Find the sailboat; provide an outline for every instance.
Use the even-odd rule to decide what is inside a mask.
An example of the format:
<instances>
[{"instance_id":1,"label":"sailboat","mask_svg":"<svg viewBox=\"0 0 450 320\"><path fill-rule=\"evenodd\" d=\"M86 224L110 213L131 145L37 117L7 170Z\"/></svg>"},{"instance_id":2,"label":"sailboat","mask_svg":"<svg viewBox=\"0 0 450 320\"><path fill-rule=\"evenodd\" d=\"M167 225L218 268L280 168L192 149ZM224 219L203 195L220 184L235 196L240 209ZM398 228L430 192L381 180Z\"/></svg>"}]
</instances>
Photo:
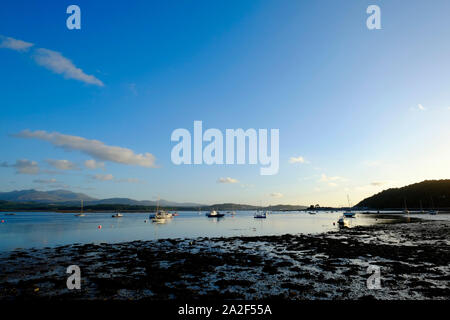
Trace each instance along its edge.
<instances>
[{"instance_id":1,"label":"sailboat","mask_svg":"<svg viewBox=\"0 0 450 320\"><path fill-rule=\"evenodd\" d=\"M81 200L81 208L80 213L74 215L77 217L84 217L85 215L83 212L83 200Z\"/></svg>"},{"instance_id":2,"label":"sailboat","mask_svg":"<svg viewBox=\"0 0 450 320\"><path fill-rule=\"evenodd\" d=\"M343 213L344 217L352 218L355 217L355 213L351 211L351 206L348 194L347 197L348 201L349 209L347 210Z\"/></svg>"},{"instance_id":3,"label":"sailboat","mask_svg":"<svg viewBox=\"0 0 450 320\"><path fill-rule=\"evenodd\" d=\"M431 198L431 202L432 206L430 212L429 210L428 214L433 215L437 215L438 213L438 211L433 209L434 208L434 204L432 196Z\"/></svg>"},{"instance_id":4,"label":"sailboat","mask_svg":"<svg viewBox=\"0 0 450 320\"><path fill-rule=\"evenodd\" d=\"M406 198L404 198L404 208L403 213L405 214L409 214L410 213L408 209L407 210Z\"/></svg>"},{"instance_id":5,"label":"sailboat","mask_svg":"<svg viewBox=\"0 0 450 320\"><path fill-rule=\"evenodd\" d=\"M422 207L422 202L420 199L420 213L424 213L423 206Z\"/></svg>"},{"instance_id":6,"label":"sailboat","mask_svg":"<svg viewBox=\"0 0 450 320\"><path fill-rule=\"evenodd\" d=\"M150 218L151 218L153 222L162 223L166 222L166 220L173 218L173 214L165 211L166 210L160 210L159 207L159 200L158 198L156 213L155 215L151 215Z\"/></svg>"},{"instance_id":7,"label":"sailboat","mask_svg":"<svg viewBox=\"0 0 450 320\"><path fill-rule=\"evenodd\" d=\"M231 210L232 210L230 214L232 215L230 216L234 216L236 213L236 211L234 209L234 204L231 205Z\"/></svg>"}]
</instances>

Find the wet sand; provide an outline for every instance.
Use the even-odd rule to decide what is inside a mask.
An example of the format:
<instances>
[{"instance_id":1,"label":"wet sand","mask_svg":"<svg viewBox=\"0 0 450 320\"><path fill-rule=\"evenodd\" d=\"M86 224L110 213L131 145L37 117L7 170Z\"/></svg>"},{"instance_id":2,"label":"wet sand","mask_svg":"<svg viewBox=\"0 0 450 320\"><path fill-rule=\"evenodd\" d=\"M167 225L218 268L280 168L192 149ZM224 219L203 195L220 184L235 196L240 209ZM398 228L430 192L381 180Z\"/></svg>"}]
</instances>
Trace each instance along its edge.
<instances>
[{"instance_id":1,"label":"wet sand","mask_svg":"<svg viewBox=\"0 0 450 320\"><path fill-rule=\"evenodd\" d=\"M332 299L449 299L450 259L450 221L418 221L413 223L400 223L359 227L315 235L293 235L217 238L171 239L155 241L138 241L116 244L104 244L70 245L53 248L18 250L0 254L0 300L145 300L198 299L211 301L229 299L278 299L285 300ZM66 286L66 267L74 264L81 268L81 290L68 290ZM367 288L366 282L369 276L366 269L370 265L380 266L381 276L381 289L371 290Z\"/></svg>"}]
</instances>

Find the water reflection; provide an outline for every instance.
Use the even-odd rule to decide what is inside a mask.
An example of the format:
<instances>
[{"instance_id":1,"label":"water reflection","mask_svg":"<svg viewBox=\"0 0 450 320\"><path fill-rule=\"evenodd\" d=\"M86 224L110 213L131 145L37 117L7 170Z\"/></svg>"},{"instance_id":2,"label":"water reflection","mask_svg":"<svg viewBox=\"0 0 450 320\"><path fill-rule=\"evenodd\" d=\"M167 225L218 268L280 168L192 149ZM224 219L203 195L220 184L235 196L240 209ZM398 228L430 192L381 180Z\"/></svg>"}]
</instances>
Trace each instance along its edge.
<instances>
[{"instance_id":1,"label":"water reflection","mask_svg":"<svg viewBox=\"0 0 450 320\"><path fill-rule=\"evenodd\" d=\"M228 214L220 218L210 218L196 212L179 212L179 215L162 223L152 223L147 213L125 213L123 217L119 219L111 218L111 213L87 213L85 217L75 217L72 213L32 212L22 212L12 216L5 213L0 213L0 219L5 222L0 224L0 250L11 250L19 247L24 248L62 245L76 243L95 243L106 242L110 243L137 240L150 240L162 238L181 238L235 236L273 235L283 234L316 233L338 230L337 220L342 216L342 212L319 212L313 215L297 212L286 213L282 212L275 212L267 216L267 219L257 219L253 217L254 212L240 211L234 215ZM414 216L405 217L401 215L370 215L358 214L356 218L351 219L350 227L380 223L392 223L401 218L403 222L414 221ZM442 219L444 215L434 216Z\"/></svg>"}]
</instances>

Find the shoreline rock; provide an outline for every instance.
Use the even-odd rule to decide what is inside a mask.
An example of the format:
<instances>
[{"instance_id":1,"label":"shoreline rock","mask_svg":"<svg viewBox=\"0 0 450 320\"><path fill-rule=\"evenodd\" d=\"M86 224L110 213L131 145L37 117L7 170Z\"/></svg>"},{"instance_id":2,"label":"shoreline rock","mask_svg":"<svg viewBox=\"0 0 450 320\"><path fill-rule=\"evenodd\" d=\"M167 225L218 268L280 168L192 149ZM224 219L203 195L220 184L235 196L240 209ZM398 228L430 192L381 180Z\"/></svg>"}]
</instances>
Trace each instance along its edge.
<instances>
[{"instance_id":1,"label":"shoreline rock","mask_svg":"<svg viewBox=\"0 0 450 320\"><path fill-rule=\"evenodd\" d=\"M197 299L201 300L256 299L306 300L313 299L450 299L450 291L448 287L450 275L450 221L419 221L412 223L388 224L358 227L314 235L293 235L214 238L178 239L164 239L152 241L137 241L114 244L75 244L51 248L20 250L0 254L0 300L170 300ZM67 290L66 285L66 268L73 263L81 268L81 290ZM367 271L369 264L380 267L381 289L373 290L368 289L366 283L370 275Z\"/></svg>"}]
</instances>

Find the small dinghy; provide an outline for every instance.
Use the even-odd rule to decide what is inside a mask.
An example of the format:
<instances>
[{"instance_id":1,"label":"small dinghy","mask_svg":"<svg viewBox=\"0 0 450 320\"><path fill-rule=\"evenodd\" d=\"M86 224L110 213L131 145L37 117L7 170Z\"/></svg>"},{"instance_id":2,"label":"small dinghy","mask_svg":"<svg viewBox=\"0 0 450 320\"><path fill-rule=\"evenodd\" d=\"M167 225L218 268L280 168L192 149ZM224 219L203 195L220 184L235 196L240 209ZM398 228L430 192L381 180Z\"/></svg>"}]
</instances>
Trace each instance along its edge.
<instances>
[{"instance_id":1,"label":"small dinghy","mask_svg":"<svg viewBox=\"0 0 450 320\"><path fill-rule=\"evenodd\" d=\"M350 225L349 220L344 217L341 217L338 221L338 225L341 227L349 227Z\"/></svg>"}]
</instances>

